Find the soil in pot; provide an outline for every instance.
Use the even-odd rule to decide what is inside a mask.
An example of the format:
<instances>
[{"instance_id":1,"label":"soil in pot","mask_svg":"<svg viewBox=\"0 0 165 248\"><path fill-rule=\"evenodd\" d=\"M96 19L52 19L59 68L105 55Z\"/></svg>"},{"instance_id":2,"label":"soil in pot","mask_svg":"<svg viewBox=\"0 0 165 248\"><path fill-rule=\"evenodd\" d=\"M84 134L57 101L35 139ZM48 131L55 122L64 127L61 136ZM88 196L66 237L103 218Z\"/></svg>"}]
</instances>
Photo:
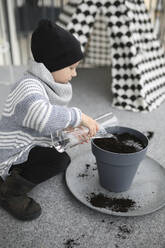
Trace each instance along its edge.
<instances>
[{"instance_id":1,"label":"soil in pot","mask_svg":"<svg viewBox=\"0 0 165 248\"><path fill-rule=\"evenodd\" d=\"M121 134L115 133L114 132L113 137L105 138L98 138L94 139L94 143L99 147L104 150L113 152L118 153L132 153L137 152L145 148L145 146L141 140L134 135L126 132Z\"/></svg>"}]
</instances>

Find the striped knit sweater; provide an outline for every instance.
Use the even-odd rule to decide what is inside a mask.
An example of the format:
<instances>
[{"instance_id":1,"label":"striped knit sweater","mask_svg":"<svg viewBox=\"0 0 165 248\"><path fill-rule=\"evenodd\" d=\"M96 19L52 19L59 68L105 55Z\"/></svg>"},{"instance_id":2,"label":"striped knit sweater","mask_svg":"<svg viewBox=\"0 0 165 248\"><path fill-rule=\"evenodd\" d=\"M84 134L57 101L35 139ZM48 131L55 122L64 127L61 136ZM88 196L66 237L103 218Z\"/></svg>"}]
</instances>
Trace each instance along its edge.
<instances>
[{"instance_id":1,"label":"striped knit sweater","mask_svg":"<svg viewBox=\"0 0 165 248\"><path fill-rule=\"evenodd\" d=\"M30 61L28 70L25 74L23 78L15 83L5 102L0 122L0 176L5 177L8 173L9 169L11 165L21 163L27 160L29 151L34 147L38 145L48 147L52 146L52 141L51 136L56 137L58 130L62 130L70 126L75 127L79 125L81 121L81 111L77 108L72 107L72 108L67 107L68 102L71 100L72 94L72 88L70 83L64 84L56 83L51 74L42 63L37 63L34 61Z\"/></svg>"}]
</instances>

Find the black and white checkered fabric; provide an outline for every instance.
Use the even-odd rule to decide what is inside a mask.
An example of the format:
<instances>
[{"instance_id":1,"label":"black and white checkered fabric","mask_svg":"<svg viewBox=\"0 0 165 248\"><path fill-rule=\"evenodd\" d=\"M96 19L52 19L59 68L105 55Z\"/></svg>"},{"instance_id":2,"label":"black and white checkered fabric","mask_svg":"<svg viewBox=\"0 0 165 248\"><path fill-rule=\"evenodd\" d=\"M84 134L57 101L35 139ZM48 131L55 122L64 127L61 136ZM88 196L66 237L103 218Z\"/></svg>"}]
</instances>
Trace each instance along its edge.
<instances>
[{"instance_id":1,"label":"black and white checkered fabric","mask_svg":"<svg viewBox=\"0 0 165 248\"><path fill-rule=\"evenodd\" d=\"M63 22L60 15L60 23L65 23L65 27L78 38L86 55L86 63L92 63L96 65L108 65L112 64L112 83L113 105L123 109L138 111L151 111L159 106L165 98L165 55L164 50L156 36L147 10L143 0L87 0L75 1L71 0L65 8L64 12L68 14L68 9L69 3L72 7L72 11L70 8L70 17L64 22L64 13L63 15Z\"/></svg>"},{"instance_id":2,"label":"black and white checkered fabric","mask_svg":"<svg viewBox=\"0 0 165 248\"><path fill-rule=\"evenodd\" d=\"M111 57L110 52L111 54L110 41L109 36L107 30L107 24L105 16L101 13L96 16L96 17L92 32L90 36L90 42L87 43L88 45L85 50L85 54L86 54L84 61L83 61L81 66L85 65L83 66L85 67L89 65L102 66L110 66L111 64Z\"/></svg>"},{"instance_id":3,"label":"black and white checkered fabric","mask_svg":"<svg viewBox=\"0 0 165 248\"><path fill-rule=\"evenodd\" d=\"M90 43L88 40L85 50L85 57L83 61L81 62L80 67L105 66L107 66L111 65L111 60L110 51L111 53L109 34L108 36L107 29L107 24L106 17L101 13L99 11L97 15L96 15L92 33L90 36ZM71 20L72 16L75 12L78 5L83 1L81 0L78 1L74 0L70 0L64 7L59 17L59 21L57 23L64 28L67 28L68 25Z\"/></svg>"}]
</instances>

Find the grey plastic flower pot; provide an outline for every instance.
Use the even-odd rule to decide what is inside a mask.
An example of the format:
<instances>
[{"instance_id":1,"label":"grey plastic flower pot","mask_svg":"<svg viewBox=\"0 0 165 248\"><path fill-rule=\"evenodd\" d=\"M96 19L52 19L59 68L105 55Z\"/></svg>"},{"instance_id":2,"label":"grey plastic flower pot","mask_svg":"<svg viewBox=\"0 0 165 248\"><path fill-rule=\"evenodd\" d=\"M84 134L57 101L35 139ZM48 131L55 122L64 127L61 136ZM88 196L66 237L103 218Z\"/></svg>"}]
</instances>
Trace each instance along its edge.
<instances>
[{"instance_id":1,"label":"grey plastic flower pot","mask_svg":"<svg viewBox=\"0 0 165 248\"><path fill-rule=\"evenodd\" d=\"M110 127L108 128L108 132L114 134L114 133L121 134L126 132L131 134L138 138L143 142L144 148L141 150L137 152L131 153L117 153L104 150L100 148L94 143L94 139L91 141L92 151L96 159L96 161L98 169L99 178L101 186L110 191L115 192L122 192L127 191L130 187L132 183L136 173L138 167L146 154L147 149L148 145L148 140L146 136L142 133L134 129L126 127L116 126L114 127Z\"/></svg>"}]
</instances>

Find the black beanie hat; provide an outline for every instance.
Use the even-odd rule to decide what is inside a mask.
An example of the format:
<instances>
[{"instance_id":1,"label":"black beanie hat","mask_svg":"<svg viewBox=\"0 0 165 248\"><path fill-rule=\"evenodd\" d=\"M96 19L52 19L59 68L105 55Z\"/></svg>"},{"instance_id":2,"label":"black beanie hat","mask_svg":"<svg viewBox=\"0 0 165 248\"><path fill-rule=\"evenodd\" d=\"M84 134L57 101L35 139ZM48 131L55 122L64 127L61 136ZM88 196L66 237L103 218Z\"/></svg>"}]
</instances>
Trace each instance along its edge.
<instances>
[{"instance_id":1,"label":"black beanie hat","mask_svg":"<svg viewBox=\"0 0 165 248\"><path fill-rule=\"evenodd\" d=\"M49 20L44 19L39 22L38 26L34 31L32 35L31 42L31 50L35 61L43 63L50 72L56 71L62 69L75 63L79 61L83 58L83 53L82 53L79 41L68 31L62 28Z\"/></svg>"}]
</instances>

